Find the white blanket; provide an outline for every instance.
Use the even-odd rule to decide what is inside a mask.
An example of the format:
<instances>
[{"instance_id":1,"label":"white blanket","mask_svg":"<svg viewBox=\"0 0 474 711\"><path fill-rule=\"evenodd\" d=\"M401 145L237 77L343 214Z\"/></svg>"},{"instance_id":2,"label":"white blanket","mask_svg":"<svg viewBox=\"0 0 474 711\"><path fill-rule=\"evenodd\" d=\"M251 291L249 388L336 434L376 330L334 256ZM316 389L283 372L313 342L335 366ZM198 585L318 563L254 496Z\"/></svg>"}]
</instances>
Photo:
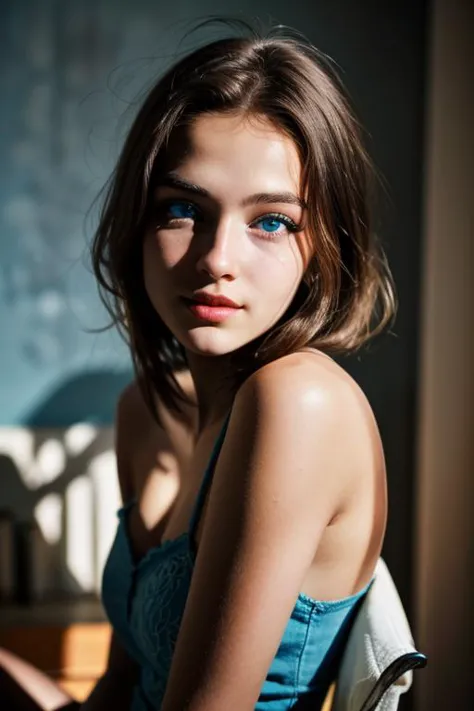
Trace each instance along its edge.
<instances>
[{"instance_id":1,"label":"white blanket","mask_svg":"<svg viewBox=\"0 0 474 711\"><path fill-rule=\"evenodd\" d=\"M361 711L376 683L389 666L405 654L416 653L410 627L399 596L392 578L384 561L380 558L375 573L375 579L355 619L343 657L337 681L332 711ZM377 707L377 711L395 711L398 707L400 695L408 690L412 683L413 671L407 671L390 686Z\"/></svg>"}]
</instances>

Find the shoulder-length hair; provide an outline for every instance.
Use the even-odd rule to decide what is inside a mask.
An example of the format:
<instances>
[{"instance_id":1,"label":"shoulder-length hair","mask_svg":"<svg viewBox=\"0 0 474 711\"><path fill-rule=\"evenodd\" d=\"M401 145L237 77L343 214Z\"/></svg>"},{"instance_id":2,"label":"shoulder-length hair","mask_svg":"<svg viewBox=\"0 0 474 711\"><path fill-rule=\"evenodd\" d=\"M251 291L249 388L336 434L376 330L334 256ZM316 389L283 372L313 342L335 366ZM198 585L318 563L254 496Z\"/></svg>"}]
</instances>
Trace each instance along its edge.
<instances>
[{"instance_id":1,"label":"shoulder-length hair","mask_svg":"<svg viewBox=\"0 0 474 711\"><path fill-rule=\"evenodd\" d=\"M371 198L375 172L363 146L361 130L338 78L327 61L313 46L296 36L259 36L253 31L249 37L231 37L211 42L187 55L165 73L152 88L136 116L107 189L99 223L92 245L92 262L102 298L112 318L130 347L136 373L151 411L157 416L154 394L158 393L163 403L179 416L183 415L182 402L189 402L174 373L186 367L186 352L150 304L144 285L142 259L142 238L149 221L153 176L165 159L168 144L175 131L206 112L238 112L244 115L265 117L294 141L302 164L302 192L307 203L307 231L315 251L292 303L282 318L264 334L234 354L236 386L261 365L310 345L333 355L352 352L385 327L395 312L394 289L388 267L371 225Z\"/></svg>"}]
</instances>

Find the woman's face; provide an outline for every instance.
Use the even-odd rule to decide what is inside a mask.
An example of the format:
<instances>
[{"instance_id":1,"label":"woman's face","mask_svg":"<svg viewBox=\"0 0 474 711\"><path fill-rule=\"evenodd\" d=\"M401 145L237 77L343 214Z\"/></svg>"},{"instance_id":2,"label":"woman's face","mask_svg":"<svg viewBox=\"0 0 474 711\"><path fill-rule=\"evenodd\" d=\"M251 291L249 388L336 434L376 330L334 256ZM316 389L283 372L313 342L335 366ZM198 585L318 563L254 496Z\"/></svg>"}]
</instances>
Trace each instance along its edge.
<instances>
[{"instance_id":1,"label":"woman's face","mask_svg":"<svg viewBox=\"0 0 474 711\"><path fill-rule=\"evenodd\" d=\"M153 197L155 206L153 223L146 233L143 252L145 285L150 299L158 314L183 346L200 355L218 356L237 350L270 329L288 308L297 290L308 261L308 250L304 234L305 209L299 194L301 167L296 148L292 141L265 119L247 119L237 115L208 114L198 117L186 131L186 140L170 163L169 170L159 177ZM222 307L213 309L191 305L197 291L216 296L225 296L240 306L224 312Z\"/></svg>"}]
</instances>

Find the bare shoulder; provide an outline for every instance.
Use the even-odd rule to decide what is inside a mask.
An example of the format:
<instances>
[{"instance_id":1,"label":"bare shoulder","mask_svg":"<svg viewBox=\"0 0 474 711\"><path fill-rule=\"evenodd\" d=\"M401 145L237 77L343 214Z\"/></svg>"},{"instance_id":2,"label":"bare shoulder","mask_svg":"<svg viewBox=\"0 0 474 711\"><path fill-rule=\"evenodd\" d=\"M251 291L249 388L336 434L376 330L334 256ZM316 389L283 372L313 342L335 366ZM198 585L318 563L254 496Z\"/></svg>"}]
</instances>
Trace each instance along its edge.
<instances>
[{"instance_id":1,"label":"bare shoulder","mask_svg":"<svg viewBox=\"0 0 474 711\"><path fill-rule=\"evenodd\" d=\"M310 352L297 352L278 359L264 366L250 376L241 387L235 399L236 416L242 422L240 434L254 440L260 431L281 458L287 455L304 467L303 456L309 462L308 467L318 484L326 489L333 487L331 498L342 508L358 496L366 496L363 492L369 492L375 484L382 487L385 476L385 463L382 442L373 411L365 395L351 376L332 359L314 350Z\"/></svg>"},{"instance_id":2,"label":"bare shoulder","mask_svg":"<svg viewBox=\"0 0 474 711\"><path fill-rule=\"evenodd\" d=\"M138 420L140 424L144 421L157 424L146 402L138 381L135 379L128 384L121 392L118 400L117 409L117 414L126 421L132 424ZM186 395L193 401L195 398L195 392L193 380L189 371L176 371L174 376ZM154 392L154 397L155 405L162 419L167 420L172 416L165 406L163 401L158 392Z\"/></svg>"},{"instance_id":3,"label":"bare shoulder","mask_svg":"<svg viewBox=\"0 0 474 711\"><path fill-rule=\"evenodd\" d=\"M135 497L141 489L145 480L153 467L155 458L160 449L170 448L169 439L167 434L154 418L145 400L140 388L139 383L135 380L125 387L121 393L117 402L115 428L115 443L119 481L123 497L125 501Z\"/></svg>"},{"instance_id":4,"label":"bare shoulder","mask_svg":"<svg viewBox=\"0 0 474 711\"><path fill-rule=\"evenodd\" d=\"M307 413L323 415L340 423L354 419L368 419L375 423L371 407L364 393L354 379L330 357L312 349L309 351L301 351L284 356L262 367L247 379L239 392L240 399L247 401L249 406L254 406L268 399L275 405L281 405L287 416L302 410Z\"/></svg>"},{"instance_id":5,"label":"bare shoulder","mask_svg":"<svg viewBox=\"0 0 474 711\"><path fill-rule=\"evenodd\" d=\"M124 424L131 426L135 429L139 428L144 422L151 422L152 416L145 402L137 380L133 380L121 391L117 404L117 412L116 416L119 424Z\"/></svg>"},{"instance_id":6,"label":"bare shoulder","mask_svg":"<svg viewBox=\"0 0 474 711\"><path fill-rule=\"evenodd\" d=\"M186 409L184 419L180 419L166 407L158 392L154 394L155 404L160 420L156 420L144 398L139 383L135 380L124 388L119 397L116 410L115 437L118 474L123 497L127 500L141 494L150 484L159 480L161 474L178 473L183 467L183 463L189 456L189 450L192 439L192 407ZM184 371L174 374L187 396L193 398L193 381L188 371Z\"/></svg>"},{"instance_id":7,"label":"bare shoulder","mask_svg":"<svg viewBox=\"0 0 474 711\"><path fill-rule=\"evenodd\" d=\"M133 381L122 390L117 401L115 417L115 447L117 467L117 471L122 498L125 503L135 496L135 490L133 466L133 448L134 444L143 432L144 426L148 427L148 417L147 410L137 382Z\"/></svg>"}]
</instances>

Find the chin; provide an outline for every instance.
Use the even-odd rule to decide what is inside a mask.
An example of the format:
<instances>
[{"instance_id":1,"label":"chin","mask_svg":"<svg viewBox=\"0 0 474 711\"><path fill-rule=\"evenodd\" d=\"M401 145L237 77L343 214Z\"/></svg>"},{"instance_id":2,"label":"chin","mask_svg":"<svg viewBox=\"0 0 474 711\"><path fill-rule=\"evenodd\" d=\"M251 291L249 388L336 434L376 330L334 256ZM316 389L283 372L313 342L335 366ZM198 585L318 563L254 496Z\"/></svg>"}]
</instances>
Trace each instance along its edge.
<instances>
[{"instance_id":1,"label":"chin","mask_svg":"<svg viewBox=\"0 0 474 711\"><path fill-rule=\"evenodd\" d=\"M252 339L243 340L240 338L236 338L235 334L225 332L221 330L213 328L200 328L198 333L197 331L188 331L185 338L181 341L184 347L197 355L203 356L214 357L224 356L229 354L238 350L248 343Z\"/></svg>"}]
</instances>

